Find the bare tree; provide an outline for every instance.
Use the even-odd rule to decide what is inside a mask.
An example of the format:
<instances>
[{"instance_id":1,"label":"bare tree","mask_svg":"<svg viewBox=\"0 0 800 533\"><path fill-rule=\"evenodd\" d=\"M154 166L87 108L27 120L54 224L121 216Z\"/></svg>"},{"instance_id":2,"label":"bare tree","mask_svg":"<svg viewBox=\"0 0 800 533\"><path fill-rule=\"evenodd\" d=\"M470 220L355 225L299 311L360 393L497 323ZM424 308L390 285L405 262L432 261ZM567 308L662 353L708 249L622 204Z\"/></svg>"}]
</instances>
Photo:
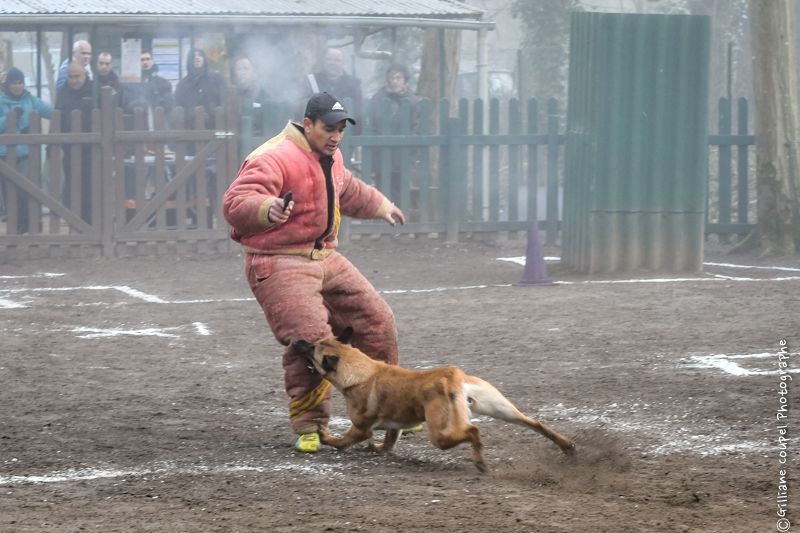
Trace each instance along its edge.
<instances>
[{"instance_id":1,"label":"bare tree","mask_svg":"<svg viewBox=\"0 0 800 533\"><path fill-rule=\"evenodd\" d=\"M576 0L515 0L513 4L513 14L522 20L525 28L525 33L522 45L523 69L523 95L538 97L544 102L546 98L555 97L565 101L568 68L570 12L580 9L580 2Z\"/></svg>"},{"instance_id":2,"label":"bare tree","mask_svg":"<svg viewBox=\"0 0 800 533\"><path fill-rule=\"evenodd\" d=\"M457 107L457 86L459 65L460 43L461 32L457 30L445 30L434 28L427 28L424 34L420 74L417 90L418 95L430 98L433 102L435 112L434 117L438 117L438 102L440 98L445 97L449 99L452 113Z\"/></svg>"},{"instance_id":3,"label":"bare tree","mask_svg":"<svg viewBox=\"0 0 800 533\"><path fill-rule=\"evenodd\" d=\"M758 219L756 228L735 250L747 249L758 246L763 255L793 255L800 245L800 168L798 160L798 114L795 31L795 9L793 0L749 0L749 5L753 43L753 69L754 91L757 114L756 124L757 206Z\"/></svg>"}]
</instances>

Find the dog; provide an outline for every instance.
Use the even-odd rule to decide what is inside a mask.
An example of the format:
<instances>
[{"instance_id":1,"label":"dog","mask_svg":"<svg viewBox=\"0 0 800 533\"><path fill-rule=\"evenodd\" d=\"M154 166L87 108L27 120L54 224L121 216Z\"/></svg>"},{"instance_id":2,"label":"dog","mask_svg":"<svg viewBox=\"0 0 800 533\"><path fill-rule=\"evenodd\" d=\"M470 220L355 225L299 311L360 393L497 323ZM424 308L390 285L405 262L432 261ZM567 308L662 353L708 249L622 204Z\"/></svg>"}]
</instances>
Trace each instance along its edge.
<instances>
[{"instance_id":1,"label":"dog","mask_svg":"<svg viewBox=\"0 0 800 533\"><path fill-rule=\"evenodd\" d=\"M396 443L402 430L423 422L427 423L429 438L436 447L445 450L468 441L472 447L472 459L479 472L487 471L478 427L470 422L471 414L480 414L531 428L552 441L569 457L575 454L575 445L571 440L522 413L491 384L477 377L468 375L457 367L445 367L421 371L403 368L372 359L362 352L349 344L353 333L352 328L347 328L335 339L326 339L315 343L299 340L292 343L293 350L308 361L312 368L344 395L352 425L343 436L337 437L324 430L319 431L321 442L339 449L373 438L373 429L386 429L386 435L382 445L373 445L378 450L389 453Z\"/></svg>"}]
</instances>

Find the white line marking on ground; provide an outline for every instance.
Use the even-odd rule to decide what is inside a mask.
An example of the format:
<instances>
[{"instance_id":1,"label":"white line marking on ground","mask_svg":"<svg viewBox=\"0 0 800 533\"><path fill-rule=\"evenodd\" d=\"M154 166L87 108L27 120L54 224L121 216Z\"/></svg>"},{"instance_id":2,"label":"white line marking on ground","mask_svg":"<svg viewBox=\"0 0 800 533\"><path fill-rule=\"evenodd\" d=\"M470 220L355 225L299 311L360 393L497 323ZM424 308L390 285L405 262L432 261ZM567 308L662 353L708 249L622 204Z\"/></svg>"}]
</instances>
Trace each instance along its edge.
<instances>
[{"instance_id":1,"label":"white line marking on ground","mask_svg":"<svg viewBox=\"0 0 800 533\"><path fill-rule=\"evenodd\" d=\"M129 296L152 303L169 303L157 296L151 295L127 286L111 286L99 285L97 286L58 287L21 288L5 289L0 288L0 293L18 293L31 292L35 293L52 292L62 292L87 290L91 291L114 290L121 292Z\"/></svg>"},{"instance_id":2,"label":"white line marking on ground","mask_svg":"<svg viewBox=\"0 0 800 533\"><path fill-rule=\"evenodd\" d=\"M522 266L526 266L526 256L519 256L515 257L497 258L498 261L503 261L515 263ZM555 262L560 261L560 257L554 256L546 256L542 259L547 262Z\"/></svg>"},{"instance_id":3,"label":"white line marking on ground","mask_svg":"<svg viewBox=\"0 0 800 533\"><path fill-rule=\"evenodd\" d=\"M130 336L151 336L177 338L180 336L176 334L168 333L166 331L181 329L177 327L165 328L156 328L134 329L129 330L117 328L101 328L79 327L75 327L69 330L74 333L84 333L76 336L79 338L96 338L107 337Z\"/></svg>"},{"instance_id":4,"label":"white line marking on ground","mask_svg":"<svg viewBox=\"0 0 800 533\"><path fill-rule=\"evenodd\" d=\"M42 293L53 292L86 291L99 291L112 290L120 292L136 299L151 303L168 304L169 302L157 296L145 293L139 290L126 286L114 286L98 285L96 286L56 287L42 287L4 288L0 288L0 294ZM7 299L0 299L0 308L30 307L24 304L12 305L14 301ZM109 305L105 302L95 303L89 303L79 302L68 305L72 307L96 305Z\"/></svg>"},{"instance_id":5,"label":"white line marking on ground","mask_svg":"<svg viewBox=\"0 0 800 533\"><path fill-rule=\"evenodd\" d=\"M200 322L194 322L193 325L194 326L197 333L202 336L207 336L211 335L211 333L207 326L204 323Z\"/></svg>"},{"instance_id":6,"label":"white line marking on ground","mask_svg":"<svg viewBox=\"0 0 800 533\"><path fill-rule=\"evenodd\" d=\"M736 452L741 453L763 453L775 445L766 440L736 440L724 430L710 426L704 428L688 427L687 417L690 413L674 414L663 417L656 417L648 405L639 402L631 404L613 404L600 408L587 406L579 407L566 407L562 404L544 406L538 409L537 416L546 420L560 419L590 427L603 427L626 433L634 433L646 440L656 441L640 445L643 451L656 455L666 455L676 453L690 453L702 456L711 456Z\"/></svg>"},{"instance_id":7,"label":"white line marking on ground","mask_svg":"<svg viewBox=\"0 0 800 533\"><path fill-rule=\"evenodd\" d=\"M772 358L777 357L777 352L761 352L759 353L745 354L741 354L725 355L730 359L755 359ZM791 353L787 355L798 355L798 353Z\"/></svg>"},{"instance_id":8,"label":"white line marking on ground","mask_svg":"<svg viewBox=\"0 0 800 533\"><path fill-rule=\"evenodd\" d=\"M686 365L690 368L715 368L734 376L773 375L778 375L780 370L774 369L765 369L761 368L751 369L746 368L734 360L761 359L769 357L777 358L777 353L756 353L752 354L738 354L730 355L726 354L692 355L688 358L690 362ZM800 368L794 368L789 370L783 370L784 373L800 373ZM793 352L787 355L794 356L800 355L800 352Z\"/></svg>"},{"instance_id":9,"label":"white line marking on ground","mask_svg":"<svg viewBox=\"0 0 800 533\"><path fill-rule=\"evenodd\" d=\"M752 282L770 282L793 281L800 281L800 276L769 278L736 278L723 276L717 277L668 278L649 278L635 279L613 280L588 280L572 282L573 281L554 281L553 283L558 285L607 284L627 284L650 283L666 283L689 282L716 282L729 281Z\"/></svg>"},{"instance_id":10,"label":"white line marking on ground","mask_svg":"<svg viewBox=\"0 0 800 533\"><path fill-rule=\"evenodd\" d=\"M0 298L0 309L6 309L25 308L29 306L4 298Z\"/></svg>"},{"instance_id":11,"label":"white line marking on ground","mask_svg":"<svg viewBox=\"0 0 800 533\"><path fill-rule=\"evenodd\" d=\"M138 298L151 303L168 303L168 302L155 295L151 295L127 286L113 286L114 289L129 295L130 297Z\"/></svg>"},{"instance_id":12,"label":"white line marking on ground","mask_svg":"<svg viewBox=\"0 0 800 533\"><path fill-rule=\"evenodd\" d=\"M502 287L508 287L513 286L510 284L497 284L493 285L478 285L458 287L443 287L427 289L406 289L386 290L378 291L383 294L407 294L440 292L454 290L461 290L480 289Z\"/></svg>"},{"instance_id":13,"label":"white line marking on ground","mask_svg":"<svg viewBox=\"0 0 800 533\"><path fill-rule=\"evenodd\" d=\"M18 475L0 476L0 485L54 483L83 481L99 479L109 479L126 477L224 474L242 472L254 472L259 473L270 472L291 471L326 478L343 476L341 471L344 465L319 462L315 461L310 461L306 463L258 464L236 463L217 466L199 465L183 467L170 463L161 463L129 469L101 468L69 469L38 475Z\"/></svg>"},{"instance_id":14,"label":"white line marking on ground","mask_svg":"<svg viewBox=\"0 0 800 533\"><path fill-rule=\"evenodd\" d=\"M32 292L36 293L43 292L61 292L85 290L95 291L104 290L111 290L116 287L110 286L77 286L75 287L49 287L27 288L16 288L6 289L0 288L0 292L5 293L17 293Z\"/></svg>"},{"instance_id":15,"label":"white line marking on ground","mask_svg":"<svg viewBox=\"0 0 800 533\"><path fill-rule=\"evenodd\" d=\"M15 294L29 292L35 293L89 290L113 290L121 292L131 297L148 303L167 304L191 304L254 301L253 297L218 299L167 300L158 296L141 291L125 285L36 288L26 288L0 289L0 294ZM564 281L554 281L554 285L569 285L592 284L604 285L617 284L662 283L697 282L765 282L798 281L800 276L792 276L769 278L751 278L713 274L706 277L645 278L635 279ZM515 286L512 284L492 284L455 287L440 287L424 289L392 289L379 291L380 293L393 295L434 293L457 290L467 290L493 288L505 288ZM707 262L706 265L747 269L767 269L783 271L800 272L800 269L786 267L754 266ZM26 308L30 306L8 298L0 298L0 309L11 309ZM512 262L524 266L525 256L497 258L498 261ZM91 303L79 302L66 305L70 307L107 305L111 304L104 302ZM560 257L546 256L545 261L559 261ZM36 276L47 277L63 276L63 274L44 274ZM127 302L118 302L114 305L127 305Z\"/></svg>"},{"instance_id":16,"label":"white line marking on ground","mask_svg":"<svg viewBox=\"0 0 800 533\"><path fill-rule=\"evenodd\" d=\"M795 272L800 272L800 268L785 267L775 266L764 266L744 265L728 263L705 262L702 264L709 266L714 266L730 268L749 269L754 269L773 270Z\"/></svg>"},{"instance_id":17,"label":"white line marking on ground","mask_svg":"<svg viewBox=\"0 0 800 533\"><path fill-rule=\"evenodd\" d=\"M736 453L763 453L771 448L773 444L767 440L753 441L744 441L735 443L706 446L694 441L707 439L708 436L692 435L687 438L679 439L675 441L669 442L651 449L651 453L658 455L665 455L673 453L681 453L687 451L703 456L707 456Z\"/></svg>"},{"instance_id":18,"label":"white line marking on ground","mask_svg":"<svg viewBox=\"0 0 800 533\"><path fill-rule=\"evenodd\" d=\"M723 281L715 278L691 277L686 278L649 278L633 279L611 280L587 280L574 282L570 281L554 281L555 284L565 285L596 284L626 284L649 283L666 283L689 282Z\"/></svg>"},{"instance_id":19,"label":"white line marking on ground","mask_svg":"<svg viewBox=\"0 0 800 533\"><path fill-rule=\"evenodd\" d=\"M41 278L48 278L61 277L67 275L63 273L46 273L40 273L29 275L4 275L0 276L0 280L11 279L18 279Z\"/></svg>"},{"instance_id":20,"label":"white line marking on ground","mask_svg":"<svg viewBox=\"0 0 800 533\"><path fill-rule=\"evenodd\" d=\"M747 269L752 269L773 270L795 272L800 272L800 268L773 266L767 266L745 265L730 263L704 262L703 265L710 266L714 266L730 268ZM515 263L525 267L526 263L526 256L518 256L514 257L497 258L498 261L503 261ZM548 262L553 262L560 261L562 258L555 256L545 256L543 259Z\"/></svg>"},{"instance_id":21,"label":"white line marking on ground","mask_svg":"<svg viewBox=\"0 0 800 533\"><path fill-rule=\"evenodd\" d=\"M209 328L203 322L194 322L190 325L156 328L157 327L128 329L120 327L114 328L104 328L77 326L70 327L69 332L82 334L76 336L79 338L99 338L129 336L150 336L174 338L179 338L182 336L177 333L169 333L175 331L184 331L189 328L198 335L203 336L213 335Z\"/></svg>"},{"instance_id":22,"label":"white line marking on ground","mask_svg":"<svg viewBox=\"0 0 800 533\"><path fill-rule=\"evenodd\" d=\"M720 274L713 274L714 277L722 280L741 281L750 281L753 279L751 278L745 278L733 276L729 276Z\"/></svg>"},{"instance_id":23,"label":"white line marking on ground","mask_svg":"<svg viewBox=\"0 0 800 533\"><path fill-rule=\"evenodd\" d=\"M217 303L223 303L238 302L253 301L256 299L253 297L244 297L242 298L211 299L176 300L173 300L165 302L171 304L194 304Z\"/></svg>"}]
</instances>

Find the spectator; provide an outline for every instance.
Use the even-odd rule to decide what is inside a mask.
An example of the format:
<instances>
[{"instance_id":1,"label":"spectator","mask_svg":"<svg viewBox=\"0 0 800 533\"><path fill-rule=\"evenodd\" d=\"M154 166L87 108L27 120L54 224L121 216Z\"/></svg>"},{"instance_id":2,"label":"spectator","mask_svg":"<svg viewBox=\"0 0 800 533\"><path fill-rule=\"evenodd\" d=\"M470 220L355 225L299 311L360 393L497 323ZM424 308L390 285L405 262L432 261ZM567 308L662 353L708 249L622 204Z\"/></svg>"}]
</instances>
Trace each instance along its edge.
<instances>
[{"instance_id":1,"label":"spectator","mask_svg":"<svg viewBox=\"0 0 800 533\"><path fill-rule=\"evenodd\" d=\"M340 48L328 47L325 54L323 70L312 74L309 78L312 92L326 92L337 95L343 103L351 108L356 116L361 116L363 109L363 99L360 79L346 72L344 66L344 51ZM354 126L353 131L357 134L361 132L360 126Z\"/></svg>"},{"instance_id":2,"label":"spectator","mask_svg":"<svg viewBox=\"0 0 800 533\"><path fill-rule=\"evenodd\" d=\"M187 58L187 68L188 74L178 83L175 93L175 103L183 108L187 118L187 125L193 125L193 113L197 107L203 107L207 115L206 122L206 127L213 127L215 109L222 104L223 95L226 87L226 82L220 73L210 67L206 54L202 49L194 48L189 51ZM208 201L210 208L209 212L213 213L218 204L216 184L216 160L212 155L206 162L207 192L207 199L195 198L200 203ZM187 151L190 156L195 154L195 146L189 146ZM197 192L190 187L189 194L193 196ZM212 223L211 216L208 223Z\"/></svg>"},{"instance_id":3,"label":"spectator","mask_svg":"<svg viewBox=\"0 0 800 533\"><path fill-rule=\"evenodd\" d=\"M188 74L178 83L175 93L175 104L182 107L189 117L197 106L202 106L210 117L213 117L215 108L221 105L226 83L223 77L209 66L207 56L203 50L195 48L190 50L187 59L187 68Z\"/></svg>"},{"instance_id":4,"label":"spectator","mask_svg":"<svg viewBox=\"0 0 800 533\"><path fill-rule=\"evenodd\" d=\"M106 51L102 51L97 55L96 66L96 77L95 81L99 87L109 86L116 92L120 92L120 83L118 75L113 71L112 64L112 57L110 53Z\"/></svg>"},{"instance_id":5,"label":"spectator","mask_svg":"<svg viewBox=\"0 0 800 533\"><path fill-rule=\"evenodd\" d=\"M42 117L49 119L52 114L53 108L25 89L25 75L20 69L13 67L8 71L3 84L3 91L0 95L0 133L28 133L31 113L36 112ZM29 198L27 193L21 189L17 187L17 233L26 233L30 230L29 217ZM18 144L15 149L16 155L16 171L27 177L29 148L27 144ZM4 200L7 196L8 186L4 179L0 191L0 210L5 210ZM7 160L7 149L6 145L0 145L0 159ZM8 130L9 124L14 119L16 123L13 131Z\"/></svg>"},{"instance_id":6,"label":"spectator","mask_svg":"<svg viewBox=\"0 0 800 533\"><path fill-rule=\"evenodd\" d=\"M419 127L419 121L418 110L419 100L409 87L409 72L405 66L398 64L393 64L386 71L386 84L374 94L370 102L372 131L376 134L393 135L402 133L403 115L403 109L406 104L410 115L408 119L410 133L418 133ZM403 167L412 168L411 161L402 162L402 149L394 147L391 151L390 173L389 182L385 182L387 177L382 175L382 167L381 148L375 148L373 158L373 166L376 186L382 190L390 190L393 198L401 198L401 171Z\"/></svg>"},{"instance_id":7,"label":"spectator","mask_svg":"<svg viewBox=\"0 0 800 533\"><path fill-rule=\"evenodd\" d=\"M152 111L159 107L163 108L165 113L169 116L175 104L172 85L168 80L158 75L158 66L155 62L151 51L143 50L140 57L141 65L141 76L142 98Z\"/></svg>"},{"instance_id":8,"label":"spectator","mask_svg":"<svg viewBox=\"0 0 800 533\"><path fill-rule=\"evenodd\" d=\"M112 100L114 106L123 105L123 89L118 76L114 71L112 65L112 57L109 51L102 51L97 54L94 75L94 92L93 97L99 103L99 91L104 87L110 87L112 90Z\"/></svg>"},{"instance_id":9,"label":"spectator","mask_svg":"<svg viewBox=\"0 0 800 533\"><path fill-rule=\"evenodd\" d=\"M264 89L257 81L252 63L249 58L243 57L236 60L234 67L235 83L240 109L240 115L253 116L253 131L255 135L261 135L263 131L263 116L262 107L267 99L266 92Z\"/></svg>"},{"instance_id":10,"label":"spectator","mask_svg":"<svg viewBox=\"0 0 800 533\"><path fill-rule=\"evenodd\" d=\"M73 45L73 53L71 59L65 59L59 68L56 85L57 90L61 89L66 84L67 76L67 70L69 62L75 62L83 66L89 80L93 80L93 75L91 67L92 48L90 43L84 40L78 40Z\"/></svg>"},{"instance_id":11,"label":"spectator","mask_svg":"<svg viewBox=\"0 0 800 533\"><path fill-rule=\"evenodd\" d=\"M166 79L158 75L158 67L155 63L151 50L143 50L140 57L141 67L141 81L137 83L126 83L123 87L125 96L124 101L124 108L127 113L131 113L139 107L147 112L148 124L152 126L153 115L156 108L163 108L168 126L169 116L175 104L172 89L172 84Z\"/></svg>"},{"instance_id":12,"label":"spectator","mask_svg":"<svg viewBox=\"0 0 800 533\"><path fill-rule=\"evenodd\" d=\"M81 131L89 131L92 105L92 88L87 79L86 72L82 65L76 62L71 62L68 67L67 76L67 83L57 92L56 107L61 113L62 132ZM72 175L72 146L66 143L63 147L64 155L63 159L64 179L62 197L64 205L73 210L78 199L72 199L72 184L74 180L80 180L80 215L87 222L91 223L91 148L89 144L83 144L80 153L80 175L76 176ZM72 124L72 112L76 110L80 110L81 124Z\"/></svg>"}]
</instances>

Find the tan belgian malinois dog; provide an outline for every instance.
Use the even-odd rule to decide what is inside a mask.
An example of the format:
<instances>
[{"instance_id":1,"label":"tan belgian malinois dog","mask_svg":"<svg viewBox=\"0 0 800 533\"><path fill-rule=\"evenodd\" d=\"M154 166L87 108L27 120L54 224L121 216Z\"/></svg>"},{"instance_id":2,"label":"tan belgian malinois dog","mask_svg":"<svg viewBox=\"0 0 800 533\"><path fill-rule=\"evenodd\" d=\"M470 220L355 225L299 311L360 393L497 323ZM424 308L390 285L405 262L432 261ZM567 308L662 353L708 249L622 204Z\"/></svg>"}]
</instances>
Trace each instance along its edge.
<instances>
[{"instance_id":1,"label":"tan belgian malinois dog","mask_svg":"<svg viewBox=\"0 0 800 533\"><path fill-rule=\"evenodd\" d=\"M319 434L323 443L340 449L371 438L375 429L387 429L383 444L374 447L388 453L398 441L401 430L426 421L430 440L440 449L448 449L467 441L473 449L472 457L477 469L484 473L487 469L481 452L482 446L478 427L471 423L471 414L484 415L532 428L558 445L565 454L574 455L575 446L572 441L536 420L525 416L491 384L477 377L467 375L459 368L447 367L421 371L408 369L374 360L349 344L353 329L348 328L336 339L325 339L314 344L301 340L292 343L293 350L309 361L315 370L332 384L344 395L352 425L341 438L325 432Z\"/></svg>"}]
</instances>

